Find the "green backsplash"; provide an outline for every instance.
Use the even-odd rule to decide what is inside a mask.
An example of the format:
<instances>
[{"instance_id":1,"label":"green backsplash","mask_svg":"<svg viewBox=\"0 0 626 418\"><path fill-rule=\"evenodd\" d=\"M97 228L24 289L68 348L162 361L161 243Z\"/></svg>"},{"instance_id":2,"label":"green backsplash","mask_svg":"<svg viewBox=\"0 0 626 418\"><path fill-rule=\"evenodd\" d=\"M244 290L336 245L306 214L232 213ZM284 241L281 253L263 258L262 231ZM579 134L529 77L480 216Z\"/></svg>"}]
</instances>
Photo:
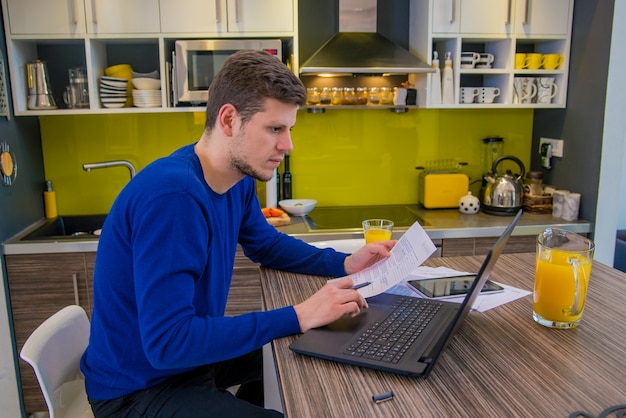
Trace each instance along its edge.
<instances>
[{"instance_id":1,"label":"green backsplash","mask_svg":"<svg viewBox=\"0 0 626 418\"><path fill-rule=\"evenodd\" d=\"M375 110L351 110L337 109L321 114L311 114L301 110L292 133L294 148L290 158L294 198L317 198L319 206L417 203L418 166L440 159L451 159L470 163L464 170L474 182L470 189L477 194L483 169L481 163L482 137L498 135L504 138L504 154L518 156L528 168L530 160L533 119L533 109L455 110L414 110L398 114L385 109ZM99 169L86 172L82 170L82 163L124 159L132 162L138 171L154 160L198 139L203 129L205 117L203 112L191 113L177 113L53 116L40 116L45 175L57 192L58 210L61 215L99 213L107 213L116 195L129 180L129 171L123 167ZM259 197L264 205L264 184L259 184Z\"/></svg>"}]
</instances>

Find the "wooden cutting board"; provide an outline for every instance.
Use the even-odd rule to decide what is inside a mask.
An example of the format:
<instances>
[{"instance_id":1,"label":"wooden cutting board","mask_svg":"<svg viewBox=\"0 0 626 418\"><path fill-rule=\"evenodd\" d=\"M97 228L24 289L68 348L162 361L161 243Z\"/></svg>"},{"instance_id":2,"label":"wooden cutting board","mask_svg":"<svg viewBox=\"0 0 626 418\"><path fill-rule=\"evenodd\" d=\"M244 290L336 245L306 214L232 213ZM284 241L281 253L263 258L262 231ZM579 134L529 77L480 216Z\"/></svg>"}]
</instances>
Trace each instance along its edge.
<instances>
[{"instance_id":1,"label":"wooden cutting board","mask_svg":"<svg viewBox=\"0 0 626 418\"><path fill-rule=\"evenodd\" d=\"M278 217L272 217L266 218L267 222L274 226L282 226L287 224L291 221L290 220L289 214L285 213Z\"/></svg>"}]
</instances>

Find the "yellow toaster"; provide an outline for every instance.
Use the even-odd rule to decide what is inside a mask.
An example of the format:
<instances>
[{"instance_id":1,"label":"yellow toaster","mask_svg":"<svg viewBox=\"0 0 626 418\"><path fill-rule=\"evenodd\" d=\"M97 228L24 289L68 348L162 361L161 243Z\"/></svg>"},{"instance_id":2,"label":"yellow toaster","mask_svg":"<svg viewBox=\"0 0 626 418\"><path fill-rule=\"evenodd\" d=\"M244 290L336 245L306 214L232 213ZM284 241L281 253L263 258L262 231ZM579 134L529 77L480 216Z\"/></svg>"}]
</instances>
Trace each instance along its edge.
<instances>
[{"instance_id":1,"label":"yellow toaster","mask_svg":"<svg viewBox=\"0 0 626 418\"><path fill-rule=\"evenodd\" d=\"M424 171L419 174L418 189L418 195L419 203L428 209L449 208L458 208L461 197L467 195L469 188L469 178L465 173L451 172L432 172Z\"/></svg>"}]
</instances>

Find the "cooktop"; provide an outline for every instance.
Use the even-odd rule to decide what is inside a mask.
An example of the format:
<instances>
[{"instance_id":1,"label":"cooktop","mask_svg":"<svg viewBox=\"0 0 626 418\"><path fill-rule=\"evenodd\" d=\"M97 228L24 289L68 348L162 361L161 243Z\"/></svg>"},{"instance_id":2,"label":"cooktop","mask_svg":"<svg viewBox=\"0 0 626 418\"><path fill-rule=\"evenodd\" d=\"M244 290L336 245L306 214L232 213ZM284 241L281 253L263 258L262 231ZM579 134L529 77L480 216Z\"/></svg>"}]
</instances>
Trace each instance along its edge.
<instances>
[{"instance_id":1,"label":"cooktop","mask_svg":"<svg viewBox=\"0 0 626 418\"><path fill-rule=\"evenodd\" d=\"M394 221L394 228L407 228L417 221L422 225L427 224L419 215L406 205L382 205L378 206L348 206L326 207L317 207L307 215L304 219L309 231L324 230L362 230L362 220L379 218L388 219Z\"/></svg>"}]
</instances>

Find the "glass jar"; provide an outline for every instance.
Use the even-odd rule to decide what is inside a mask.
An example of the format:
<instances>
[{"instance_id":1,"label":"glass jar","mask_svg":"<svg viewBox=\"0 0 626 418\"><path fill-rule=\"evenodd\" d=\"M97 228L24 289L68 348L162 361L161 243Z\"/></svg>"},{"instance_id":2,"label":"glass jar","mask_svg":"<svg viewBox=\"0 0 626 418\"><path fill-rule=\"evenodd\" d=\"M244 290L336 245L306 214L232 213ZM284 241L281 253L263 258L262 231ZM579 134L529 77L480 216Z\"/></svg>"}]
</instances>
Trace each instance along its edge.
<instances>
[{"instance_id":1,"label":"glass jar","mask_svg":"<svg viewBox=\"0 0 626 418\"><path fill-rule=\"evenodd\" d=\"M316 105L320 103L320 93L318 88L314 87L307 88L306 104L309 105Z\"/></svg>"},{"instance_id":2,"label":"glass jar","mask_svg":"<svg viewBox=\"0 0 626 418\"><path fill-rule=\"evenodd\" d=\"M331 89L328 87L323 87L320 93L320 104L325 105L330 105L331 103Z\"/></svg>"},{"instance_id":3,"label":"glass jar","mask_svg":"<svg viewBox=\"0 0 626 418\"><path fill-rule=\"evenodd\" d=\"M543 173L540 171L530 171L526 173L526 183L529 194L536 196L543 196L543 183L542 185L543 177Z\"/></svg>"},{"instance_id":4,"label":"glass jar","mask_svg":"<svg viewBox=\"0 0 626 418\"><path fill-rule=\"evenodd\" d=\"M380 92L378 87L372 87L369 89L368 100L370 104L372 104L376 105L380 103Z\"/></svg>"},{"instance_id":5,"label":"glass jar","mask_svg":"<svg viewBox=\"0 0 626 418\"><path fill-rule=\"evenodd\" d=\"M381 87L380 90L380 103L383 104L388 105L393 104L393 90L389 87Z\"/></svg>"},{"instance_id":6,"label":"glass jar","mask_svg":"<svg viewBox=\"0 0 626 418\"><path fill-rule=\"evenodd\" d=\"M333 87L331 93L331 104L334 105L341 105L343 102L343 89L340 87Z\"/></svg>"},{"instance_id":7,"label":"glass jar","mask_svg":"<svg viewBox=\"0 0 626 418\"><path fill-rule=\"evenodd\" d=\"M366 87L357 87L356 92L356 104L359 105L366 105L368 100L368 91Z\"/></svg>"},{"instance_id":8,"label":"glass jar","mask_svg":"<svg viewBox=\"0 0 626 418\"><path fill-rule=\"evenodd\" d=\"M345 87L343 93L343 99L342 103L345 105L355 105L357 100L356 95L355 88L353 87Z\"/></svg>"}]
</instances>

